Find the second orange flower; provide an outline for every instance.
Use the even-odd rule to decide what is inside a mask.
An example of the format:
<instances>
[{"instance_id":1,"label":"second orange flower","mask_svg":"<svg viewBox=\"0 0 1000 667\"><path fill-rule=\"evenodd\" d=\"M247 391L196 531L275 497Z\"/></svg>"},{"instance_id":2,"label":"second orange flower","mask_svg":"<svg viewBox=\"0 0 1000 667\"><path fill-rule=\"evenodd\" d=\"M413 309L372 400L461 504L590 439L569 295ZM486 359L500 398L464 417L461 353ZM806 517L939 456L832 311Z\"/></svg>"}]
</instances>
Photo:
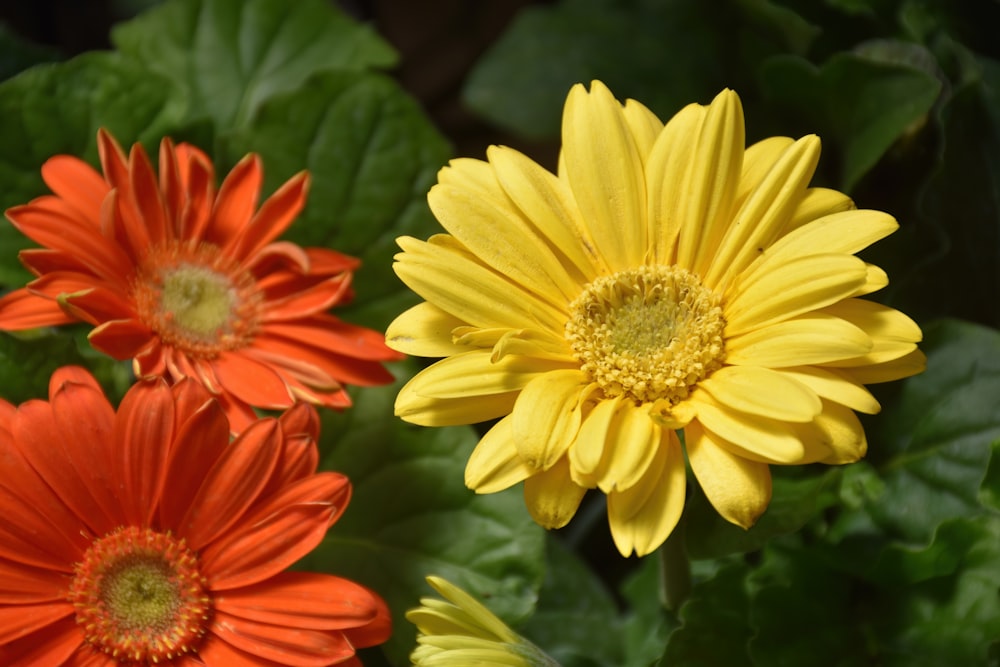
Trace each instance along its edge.
<instances>
[{"instance_id":1,"label":"second orange flower","mask_svg":"<svg viewBox=\"0 0 1000 667\"><path fill-rule=\"evenodd\" d=\"M95 348L119 360L131 359L137 377L194 378L206 386L225 408L234 431L240 431L254 419L253 407L282 410L299 401L336 408L351 404L343 384L376 385L393 380L381 363L402 356L387 348L380 333L342 321L326 311L352 298L351 276L360 261L329 249L307 248L277 240L304 208L309 179L305 171L291 178L258 208L263 178L261 159L252 153L239 162L216 189L213 164L203 152L190 145L162 141L157 172L140 144L127 155L106 131L97 135L103 175L78 158L62 154L46 161L41 174L53 193L6 211L12 225L43 248L23 250L19 259L38 279L0 299L0 329L17 330L82 321L96 326L88 338Z\"/></svg>"}]
</instances>

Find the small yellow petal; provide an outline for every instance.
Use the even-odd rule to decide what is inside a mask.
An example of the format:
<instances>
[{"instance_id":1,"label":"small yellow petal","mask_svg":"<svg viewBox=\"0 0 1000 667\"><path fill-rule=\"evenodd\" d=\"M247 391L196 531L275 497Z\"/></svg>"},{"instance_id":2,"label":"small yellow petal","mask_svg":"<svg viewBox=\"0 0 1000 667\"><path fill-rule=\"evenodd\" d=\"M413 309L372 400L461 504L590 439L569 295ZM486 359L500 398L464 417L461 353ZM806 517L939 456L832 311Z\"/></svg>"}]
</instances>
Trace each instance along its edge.
<instances>
[{"instance_id":1,"label":"small yellow petal","mask_svg":"<svg viewBox=\"0 0 1000 667\"><path fill-rule=\"evenodd\" d=\"M798 140L787 149L736 213L709 266L702 272L705 284L711 287L725 284L749 265L767 248L774 243L795 207L801 199L818 163L820 150L820 140L812 135Z\"/></svg>"},{"instance_id":2,"label":"small yellow petal","mask_svg":"<svg viewBox=\"0 0 1000 667\"><path fill-rule=\"evenodd\" d=\"M468 487L481 494L494 493L510 487L522 481L534 473L535 469L525 463L518 454L513 438L511 425L513 420L507 416L494 425L481 439L468 460L465 472L465 482Z\"/></svg>"},{"instance_id":3,"label":"small yellow petal","mask_svg":"<svg viewBox=\"0 0 1000 667\"><path fill-rule=\"evenodd\" d=\"M751 366L724 366L699 383L699 388L709 393L718 403L751 415L758 415L772 419L796 422L808 422L818 415L822 407L821 401L814 391L790 375L778 370Z\"/></svg>"},{"instance_id":4,"label":"small yellow petal","mask_svg":"<svg viewBox=\"0 0 1000 667\"><path fill-rule=\"evenodd\" d=\"M870 210L852 210L833 214L813 221L783 236L769 247L764 247L763 252L743 273L740 280L752 280L756 271L765 270L767 266L777 266L776 262L790 261L796 258L824 253L840 253L852 255L890 234L898 228L898 224L892 216L882 212Z\"/></svg>"},{"instance_id":5,"label":"small yellow petal","mask_svg":"<svg viewBox=\"0 0 1000 667\"><path fill-rule=\"evenodd\" d=\"M697 411L697 420L705 430L717 435L722 440L729 441L752 454L753 458L773 463L790 464L802 463L808 456L808 452L798 432L794 430L794 424L740 412L718 403L703 392L697 392L691 396Z\"/></svg>"},{"instance_id":6,"label":"small yellow petal","mask_svg":"<svg viewBox=\"0 0 1000 667\"><path fill-rule=\"evenodd\" d=\"M547 470L563 457L576 437L581 421L581 394L589 384L586 374L576 368L552 371L536 377L524 387L515 404L512 414L511 434L520 457L528 465L539 470Z\"/></svg>"},{"instance_id":7,"label":"small yellow petal","mask_svg":"<svg viewBox=\"0 0 1000 667\"><path fill-rule=\"evenodd\" d=\"M440 183L432 187L427 197L431 209L442 226L485 264L525 289L556 306L574 297L578 291L578 283L572 279L545 241L522 216L519 209L508 199L497 182L493 196L486 196L472 188Z\"/></svg>"},{"instance_id":8,"label":"small yellow petal","mask_svg":"<svg viewBox=\"0 0 1000 667\"><path fill-rule=\"evenodd\" d=\"M596 486L598 472L609 438L609 431L621 402L620 397L602 399L585 418L582 423L576 440L570 449L569 456L573 478L580 486L591 487Z\"/></svg>"},{"instance_id":9,"label":"small yellow petal","mask_svg":"<svg viewBox=\"0 0 1000 667\"><path fill-rule=\"evenodd\" d=\"M627 557L634 550L637 556L645 556L659 547L669 536L676 526L684 508L686 485L686 474L683 454L676 435L671 431L665 431L663 439L656 449L656 455L647 472L639 482L627 490L608 493L607 506L609 522L613 539L621 554Z\"/></svg>"},{"instance_id":10,"label":"small yellow petal","mask_svg":"<svg viewBox=\"0 0 1000 667\"><path fill-rule=\"evenodd\" d=\"M509 197L548 242L555 252L564 256L575 272L584 282L588 282L606 268L593 240L587 231L576 203L567 184L520 152L507 147L491 147L488 151L489 158L496 171L496 176Z\"/></svg>"},{"instance_id":11,"label":"small yellow petal","mask_svg":"<svg viewBox=\"0 0 1000 667\"><path fill-rule=\"evenodd\" d=\"M488 328L494 327L562 329L566 318L566 313L467 255L439 243L423 242L407 237L401 237L396 241L404 251L395 256L394 270L401 280L424 299L457 318L473 326Z\"/></svg>"},{"instance_id":12,"label":"small yellow petal","mask_svg":"<svg viewBox=\"0 0 1000 667\"><path fill-rule=\"evenodd\" d=\"M546 471L540 472L525 480L524 495L527 507L534 520L546 529L556 529L565 526L574 516L585 493L586 489L574 483L571 478L568 461L565 457Z\"/></svg>"},{"instance_id":13,"label":"small yellow petal","mask_svg":"<svg viewBox=\"0 0 1000 667\"><path fill-rule=\"evenodd\" d=\"M802 257L777 263L754 273L750 281L738 280L729 290L725 312L727 335L734 335L791 318L830 305L850 296L865 283L868 273L864 262L856 257L844 254L822 254Z\"/></svg>"},{"instance_id":14,"label":"small yellow petal","mask_svg":"<svg viewBox=\"0 0 1000 667\"><path fill-rule=\"evenodd\" d=\"M710 503L728 521L744 528L750 528L766 509L771 499L772 487L769 469L766 464L752 461L732 454L696 423L692 423L685 430L685 440L688 457L693 472Z\"/></svg>"},{"instance_id":15,"label":"small yellow petal","mask_svg":"<svg viewBox=\"0 0 1000 667\"><path fill-rule=\"evenodd\" d=\"M658 117L644 105L634 99L628 99L625 104L623 113L625 121L631 133L641 159L645 164L657 138L664 126Z\"/></svg>"},{"instance_id":16,"label":"small yellow petal","mask_svg":"<svg viewBox=\"0 0 1000 667\"><path fill-rule=\"evenodd\" d=\"M874 340L872 349L858 358L835 361L829 365L849 367L882 363L905 356L916 349L916 343L922 340L922 333L918 325L910 318L898 310L875 302L851 298L824 308L823 312L839 317L865 331Z\"/></svg>"},{"instance_id":17,"label":"small yellow petal","mask_svg":"<svg viewBox=\"0 0 1000 667\"><path fill-rule=\"evenodd\" d=\"M682 201L683 211L682 224L678 239L677 263L704 277L709 271L722 240L733 221L733 203L741 174L745 149L745 127L742 105L737 94L731 90L725 90L718 94L709 106L694 147L691 164L685 165L687 172L684 189L673 194Z\"/></svg>"},{"instance_id":18,"label":"small yellow petal","mask_svg":"<svg viewBox=\"0 0 1000 667\"><path fill-rule=\"evenodd\" d=\"M649 416L649 405L635 405L630 402L622 402L608 431L608 441L605 448L604 461L596 481L599 488L606 493L628 489L635 485L645 474L652 463L661 439L661 429Z\"/></svg>"},{"instance_id":19,"label":"small yellow petal","mask_svg":"<svg viewBox=\"0 0 1000 667\"><path fill-rule=\"evenodd\" d=\"M468 351L468 347L456 344L452 341L452 330L465 324L463 321L448 314L431 304L423 302L400 314L386 329L386 344L393 349L413 356L430 357L443 357Z\"/></svg>"},{"instance_id":20,"label":"small yellow petal","mask_svg":"<svg viewBox=\"0 0 1000 667\"><path fill-rule=\"evenodd\" d=\"M833 369L809 366L782 369L782 373L809 387L819 396L857 411L869 414L874 414L880 412L880 404L864 386L846 372L839 369Z\"/></svg>"},{"instance_id":21,"label":"small yellow petal","mask_svg":"<svg viewBox=\"0 0 1000 667\"><path fill-rule=\"evenodd\" d=\"M863 384L873 384L893 381L918 374L926 370L926 357L921 350L916 349L911 352L899 358L877 364L836 369L847 374L856 381Z\"/></svg>"},{"instance_id":22,"label":"small yellow petal","mask_svg":"<svg viewBox=\"0 0 1000 667\"><path fill-rule=\"evenodd\" d=\"M646 177L648 192L648 234L652 248L652 260L659 264L674 264L677 238L684 218L684 198L677 194L684 192L685 182L688 177L695 144L708 109L700 104L689 104L667 122L657 139L646 161Z\"/></svg>"},{"instance_id":23,"label":"small yellow petal","mask_svg":"<svg viewBox=\"0 0 1000 667\"><path fill-rule=\"evenodd\" d=\"M776 368L817 364L858 357L870 351L873 346L872 339L860 328L840 318L823 313L813 313L730 337L726 341L726 362L733 365L749 365Z\"/></svg>"},{"instance_id":24,"label":"small yellow petal","mask_svg":"<svg viewBox=\"0 0 1000 667\"><path fill-rule=\"evenodd\" d=\"M808 223L828 215L854 209L855 205L850 197L838 191L826 188L817 187L808 189L796 208L782 231L782 236Z\"/></svg>"},{"instance_id":25,"label":"small yellow petal","mask_svg":"<svg viewBox=\"0 0 1000 667\"><path fill-rule=\"evenodd\" d=\"M630 131L625 121L622 106L603 83L594 80L589 93L580 83L573 87L566 100L562 128L562 152L565 168L564 172L596 249L613 269L637 266L643 262L646 248L645 193L642 163Z\"/></svg>"}]
</instances>

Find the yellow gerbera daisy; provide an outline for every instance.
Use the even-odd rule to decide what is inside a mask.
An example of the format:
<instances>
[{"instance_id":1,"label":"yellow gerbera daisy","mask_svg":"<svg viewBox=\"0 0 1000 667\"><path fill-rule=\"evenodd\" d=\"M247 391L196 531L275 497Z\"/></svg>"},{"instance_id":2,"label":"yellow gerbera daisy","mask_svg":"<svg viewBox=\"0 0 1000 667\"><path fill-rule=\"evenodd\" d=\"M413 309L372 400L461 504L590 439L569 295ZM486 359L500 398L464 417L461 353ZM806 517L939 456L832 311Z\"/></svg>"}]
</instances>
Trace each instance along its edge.
<instances>
[{"instance_id":1,"label":"yellow gerbera daisy","mask_svg":"<svg viewBox=\"0 0 1000 667\"><path fill-rule=\"evenodd\" d=\"M442 170L428 197L431 208L447 233L422 241L403 236L394 270L425 301L399 316L386 331L389 346L412 355L446 357L419 373L399 393L395 412L407 421L428 426L475 423L502 417L482 439L468 462L465 482L479 493L494 492L523 481L526 503L537 522L551 529L568 523L589 487L606 492L611 533L621 553L648 554L667 538L681 515L685 497L685 456L709 500L726 520L749 528L766 508L772 491L768 464L845 463L865 455L867 441L854 411L875 413L880 406L863 384L899 379L923 369L919 326L895 309L859 298L887 285L886 273L853 255L898 227L888 213L856 209L848 196L829 189L808 187L821 150L818 137L772 137L746 147L741 103L735 92L724 90L708 106L689 104L666 124L634 99L621 105L603 84L594 81L589 92L579 83L569 92L564 111L559 171L554 175L511 148L490 147L487 161L458 159Z\"/></svg>"}]
</instances>

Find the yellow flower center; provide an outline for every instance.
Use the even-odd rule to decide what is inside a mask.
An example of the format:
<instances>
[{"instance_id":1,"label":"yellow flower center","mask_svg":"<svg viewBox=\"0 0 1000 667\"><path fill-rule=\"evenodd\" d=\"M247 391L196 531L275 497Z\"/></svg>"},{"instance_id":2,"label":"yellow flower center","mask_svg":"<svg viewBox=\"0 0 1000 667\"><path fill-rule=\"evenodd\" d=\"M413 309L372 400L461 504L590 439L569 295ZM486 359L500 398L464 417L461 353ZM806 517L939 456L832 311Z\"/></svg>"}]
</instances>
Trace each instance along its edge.
<instances>
[{"instance_id":1,"label":"yellow flower center","mask_svg":"<svg viewBox=\"0 0 1000 667\"><path fill-rule=\"evenodd\" d=\"M566 337L581 367L608 397L626 396L638 403L650 403L664 399L673 404L686 398L696 384L721 366L724 355L723 331L725 326L719 296L703 286L695 274L677 266L644 266L595 279L570 306L570 318L566 326Z\"/></svg>"},{"instance_id":2,"label":"yellow flower center","mask_svg":"<svg viewBox=\"0 0 1000 667\"><path fill-rule=\"evenodd\" d=\"M216 246L203 244L195 248L178 245L152 250L142 263L133 292L139 317L145 324L158 333L163 343L177 348L191 356L209 358L224 350L237 349L249 344L259 325L262 298L251 275L238 267L234 261L222 255Z\"/></svg>"},{"instance_id":3,"label":"yellow flower center","mask_svg":"<svg viewBox=\"0 0 1000 667\"><path fill-rule=\"evenodd\" d=\"M122 662L139 662L150 664L171 659L194 649L206 631L211 608L206 579L200 574L196 555L188 549L185 542L170 535L136 527L127 527L96 540L76 566L68 598L76 609L76 620L88 644Z\"/></svg>"}]
</instances>

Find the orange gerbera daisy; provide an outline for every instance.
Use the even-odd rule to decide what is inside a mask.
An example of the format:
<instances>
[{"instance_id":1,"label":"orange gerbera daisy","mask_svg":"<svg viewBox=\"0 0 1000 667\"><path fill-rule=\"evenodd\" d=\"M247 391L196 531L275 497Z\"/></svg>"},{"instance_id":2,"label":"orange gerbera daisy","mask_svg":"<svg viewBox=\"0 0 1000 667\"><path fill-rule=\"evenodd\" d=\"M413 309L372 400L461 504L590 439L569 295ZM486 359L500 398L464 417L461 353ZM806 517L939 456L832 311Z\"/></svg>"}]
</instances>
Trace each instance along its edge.
<instances>
[{"instance_id":1,"label":"orange gerbera daisy","mask_svg":"<svg viewBox=\"0 0 1000 667\"><path fill-rule=\"evenodd\" d=\"M383 642L391 632L388 610L378 595L358 584L332 575L283 571L317 545L343 511L352 491L347 477L333 472L316 472L318 419L312 406L300 404L279 417L256 421L231 442L225 413L201 385L187 378L170 387L161 378L139 382L128 392L116 414L91 375L78 368L62 368L52 376L49 401L34 400L16 407L0 400L0 664L7 666L203 665L208 667L360 665L354 649Z\"/></svg>"},{"instance_id":2,"label":"orange gerbera daisy","mask_svg":"<svg viewBox=\"0 0 1000 667\"><path fill-rule=\"evenodd\" d=\"M59 154L42 165L42 177L54 193L6 211L13 226L44 248L21 251L20 261L39 278L0 300L0 329L18 330L82 320L95 326L88 339L95 348L117 359L132 359L137 377L197 378L222 402L235 432L249 425L256 416L251 406L282 410L300 400L337 409L351 404L342 384L373 385L393 380L381 362L402 357L385 346L381 333L343 322L325 311L352 297L350 282L359 260L333 251L275 241L303 209L309 180L305 171L292 177L257 209L263 178L260 158L252 153L236 165L216 192L213 164L200 149L164 139L160 148L158 178L142 146L135 144L127 157L112 137L102 129L97 136L103 176L77 157Z\"/></svg>"}]
</instances>

